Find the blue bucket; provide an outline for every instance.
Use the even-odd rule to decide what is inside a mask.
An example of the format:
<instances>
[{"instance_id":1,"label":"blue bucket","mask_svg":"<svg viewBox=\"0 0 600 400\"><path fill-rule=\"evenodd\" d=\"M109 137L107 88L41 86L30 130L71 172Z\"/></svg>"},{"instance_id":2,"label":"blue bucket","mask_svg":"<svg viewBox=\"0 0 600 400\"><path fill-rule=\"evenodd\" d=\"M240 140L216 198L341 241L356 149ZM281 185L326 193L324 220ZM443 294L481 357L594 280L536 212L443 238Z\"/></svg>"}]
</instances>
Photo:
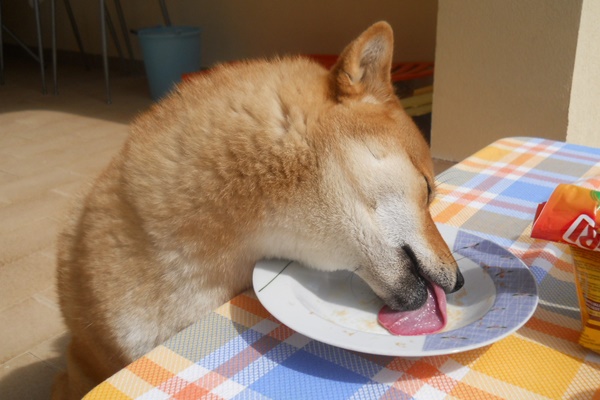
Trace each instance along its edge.
<instances>
[{"instance_id":1,"label":"blue bucket","mask_svg":"<svg viewBox=\"0 0 600 400\"><path fill-rule=\"evenodd\" d=\"M153 100L158 100L171 91L176 84L181 81L182 75L200 70L201 32L200 28L181 26L168 26L139 29L138 34L151 94Z\"/></svg>"}]
</instances>

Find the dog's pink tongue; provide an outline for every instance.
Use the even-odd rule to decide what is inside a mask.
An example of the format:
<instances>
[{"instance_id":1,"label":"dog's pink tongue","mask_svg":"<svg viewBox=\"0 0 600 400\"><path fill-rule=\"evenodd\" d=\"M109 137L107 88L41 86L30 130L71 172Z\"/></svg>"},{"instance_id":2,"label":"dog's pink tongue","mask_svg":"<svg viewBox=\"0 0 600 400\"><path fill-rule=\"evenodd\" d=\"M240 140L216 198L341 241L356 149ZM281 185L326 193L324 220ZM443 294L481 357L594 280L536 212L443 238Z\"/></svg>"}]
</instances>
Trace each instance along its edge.
<instances>
[{"instance_id":1,"label":"dog's pink tongue","mask_svg":"<svg viewBox=\"0 0 600 400\"><path fill-rule=\"evenodd\" d=\"M429 334L438 332L445 327L447 321L446 296L443 290L438 286L434 284L428 284L427 289L428 295L426 303L419 309L412 311L395 311L385 305L378 314L378 321L392 334L405 336Z\"/></svg>"}]
</instances>

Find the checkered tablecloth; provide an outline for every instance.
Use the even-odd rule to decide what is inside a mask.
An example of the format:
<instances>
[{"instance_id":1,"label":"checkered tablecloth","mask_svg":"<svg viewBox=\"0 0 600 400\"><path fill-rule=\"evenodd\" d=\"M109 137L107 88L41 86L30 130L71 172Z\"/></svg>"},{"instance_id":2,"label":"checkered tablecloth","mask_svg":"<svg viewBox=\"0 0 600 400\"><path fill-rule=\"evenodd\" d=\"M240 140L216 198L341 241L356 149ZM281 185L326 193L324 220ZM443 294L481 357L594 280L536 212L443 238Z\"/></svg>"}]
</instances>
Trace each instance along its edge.
<instances>
[{"instance_id":1,"label":"checkered tablecloth","mask_svg":"<svg viewBox=\"0 0 600 400\"><path fill-rule=\"evenodd\" d=\"M505 247L529 266L538 284L540 300L534 316L517 332L489 346L452 355L416 358L401 358L370 355L344 350L309 339L282 325L263 308L252 291L241 294L104 382L88 395L86 399L341 399L527 399L553 398L584 399L600 398L600 355L588 351L577 344L581 324L573 277L572 257L567 246L534 240L529 237L533 217L537 204L546 200L557 184L574 182L582 178L600 175L600 150L540 139L524 138L507 138L493 143L439 176L438 198L431 207L435 221L461 228Z\"/></svg>"}]
</instances>

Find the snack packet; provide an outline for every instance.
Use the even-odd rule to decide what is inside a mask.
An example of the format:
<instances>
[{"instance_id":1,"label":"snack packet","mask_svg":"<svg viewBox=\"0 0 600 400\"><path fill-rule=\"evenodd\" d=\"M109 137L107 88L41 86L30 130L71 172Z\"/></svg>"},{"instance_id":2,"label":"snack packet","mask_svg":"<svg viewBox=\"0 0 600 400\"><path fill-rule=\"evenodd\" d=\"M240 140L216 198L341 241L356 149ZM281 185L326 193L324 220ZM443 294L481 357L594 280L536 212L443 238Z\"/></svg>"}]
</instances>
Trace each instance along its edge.
<instances>
[{"instance_id":1,"label":"snack packet","mask_svg":"<svg viewBox=\"0 0 600 400\"><path fill-rule=\"evenodd\" d=\"M579 341L581 345L594 351L600 353L600 232L600 191L573 185L561 184L556 188L547 202L539 205L534 220L531 237L570 244L575 266L576 285L580 308L583 328Z\"/></svg>"}]
</instances>

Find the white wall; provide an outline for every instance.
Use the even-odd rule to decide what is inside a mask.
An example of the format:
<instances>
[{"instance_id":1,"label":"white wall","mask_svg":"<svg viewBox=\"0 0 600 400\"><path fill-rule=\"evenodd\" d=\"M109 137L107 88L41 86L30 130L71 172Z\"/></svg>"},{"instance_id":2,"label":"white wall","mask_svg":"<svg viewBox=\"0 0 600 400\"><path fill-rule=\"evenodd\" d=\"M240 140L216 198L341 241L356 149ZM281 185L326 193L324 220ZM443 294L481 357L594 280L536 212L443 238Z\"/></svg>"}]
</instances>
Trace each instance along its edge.
<instances>
[{"instance_id":1,"label":"white wall","mask_svg":"<svg viewBox=\"0 0 600 400\"><path fill-rule=\"evenodd\" d=\"M166 0L174 24L201 26L203 30L203 65L209 66L216 62L248 57L266 56L278 53L338 53L346 43L372 23L384 19L391 23L395 31L396 47L396 61L433 61L435 50L435 33L437 10L437 0L301 0ZM90 53L101 54L99 27L99 0L71 0L86 48ZM35 27L33 23L33 12L25 0L3 2L4 17L7 25L31 44L35 44ZM158 0L121 0L125 15L130 28L153 26L162 23ZM56 0L58 25L58 45L59 49L78 50L71 30L62 1ZM42 2L46 35L48 39L49 1ZM133 36L136 58L141 58L136 38ZM110 54L117 55L111 45Z\"/></svg>"},{"instance_id":2,"label":"white wall","mask_svg":"<svg viewBox=\"0 0 600 400\"><path fill-rule=\"evenodd\" d=\"M600 22L600 1L594 0L584 0L575 61L568 119L567 141L579 144L600 147Z\"/></svg>"},{"instance_id":3,"label":"white wall","mask_svg":"<svg viewBox=\"0 0 600 400\"><path fill-rule=\"evenodd\" d=\"M436 69L434 88L432 130L432 151L435 157L456 161L464 158L497 139L509 136L535 136L565 141L571 93L571 87L582 0L442 0L439 5L437 34ZM598 39L594 43L597 52Z\"/></svg>"}]
</instances>

